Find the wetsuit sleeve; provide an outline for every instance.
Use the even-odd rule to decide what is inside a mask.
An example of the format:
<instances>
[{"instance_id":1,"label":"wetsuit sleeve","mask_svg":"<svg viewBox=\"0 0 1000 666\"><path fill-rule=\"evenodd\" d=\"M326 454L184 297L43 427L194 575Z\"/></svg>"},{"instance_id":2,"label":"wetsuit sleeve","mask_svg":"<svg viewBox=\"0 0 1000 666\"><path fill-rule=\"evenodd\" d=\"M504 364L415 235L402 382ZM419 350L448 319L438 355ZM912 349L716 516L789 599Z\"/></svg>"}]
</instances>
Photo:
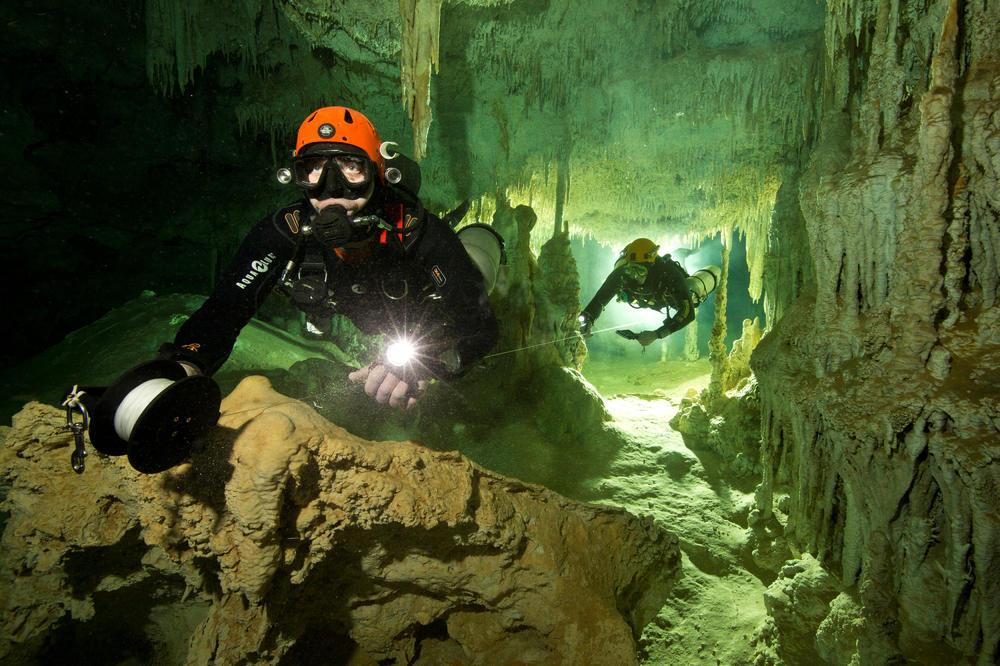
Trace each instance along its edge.
<instances>
[{"instance_id":1,"label":"wetsuit sleeve","mask_svg":"<svg viewBox=\"0 0 1000 666\"><path fill-rule=\"evenodd\" d=\"M695 317L695 306L689 294L683 301L680 307L672 316L665 319L663 323L656 331L658 338L663 338L683 328L693 321Z\"/></svg>"},{"instance_id":2,"label":"wetsuit sleeve","mask_svg":"<svg viewBox=\"0 0 1000 666\"><path fill-rule=\"evenodd\" d=\"M208 298L179 329L172 344L168 343L159 349L161 357L193 363L206 374L213 375L229 356L240 332L257 311L274 286L294 249L294 244L278 230L272 218L266 218L248 234Z\"/></svg>"},{"instance_id":3,"label":"wetsuit sleeve","mask_svg":"<svg viewBox=\"0 0 1000 666\"><path fill-rule=\"evenodd\" d=\"M435 286L438 295L444 323L430 334L434 346L439 352L424 362L437 378L451 379L462 375L494 347L499 337L499 327L481 275L453 230L436 216L427 214L418 238L411 250ZM448 350L457 351L457 366L447 364L439 359L440 353Z\"/></svg>"},{"instance_id":4,"label":"wetsuit sleeve","mask_svg":"<svg viewBox=\"0 0 1000 666\"><path fill-rule=\"evenodd\" d=\"M596 321L606 306L621 288L624 271L624 267L619 267L611 272L605 280L594 296L581 313L587 316L591 322Z\"/></svg>"}]
</instances>

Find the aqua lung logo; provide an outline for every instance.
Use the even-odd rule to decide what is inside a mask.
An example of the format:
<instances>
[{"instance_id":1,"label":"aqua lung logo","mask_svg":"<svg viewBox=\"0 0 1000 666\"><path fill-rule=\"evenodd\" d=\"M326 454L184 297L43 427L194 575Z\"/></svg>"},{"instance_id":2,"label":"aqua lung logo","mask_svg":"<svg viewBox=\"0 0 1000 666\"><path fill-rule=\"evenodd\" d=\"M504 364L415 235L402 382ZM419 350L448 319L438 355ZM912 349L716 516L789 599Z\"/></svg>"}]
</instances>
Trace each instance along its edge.
<instances>
[{"instance_id":1,"label":"aqua lung logo","mask_svg":"<svg viewBox=\"0 0 1000 666\"><path fill-rule=\"evenodd\" d=\"M437 264L431 268L431 275L433 280L435 284L438 288L442 287L448 281L444 273Z\"/></svg>"},{"instance_id":2,"label":"aqua lung logo","mask_svg":"<svg viewBox=\"0 0 1000 666\"><path fill-rule=\"evenodd\" d=\"M319 127L317 131L319 136L324 139L328 139L334 135L335 130L332 124L324 123Z\"/></svg>"},{"instance_id":3,"label":"aqua lung logo","mask_svg":"<svg viewBox=\"0 0 1000 666\"><path fill-rule=\"evenodd\" d=\"M250 270L235 284L238 288L243 289L252 284L257 277L267 271L271 263L276 259L276 255L272 252L262 259L253 260L250 265Z\"/></svg>"}]
</instances>

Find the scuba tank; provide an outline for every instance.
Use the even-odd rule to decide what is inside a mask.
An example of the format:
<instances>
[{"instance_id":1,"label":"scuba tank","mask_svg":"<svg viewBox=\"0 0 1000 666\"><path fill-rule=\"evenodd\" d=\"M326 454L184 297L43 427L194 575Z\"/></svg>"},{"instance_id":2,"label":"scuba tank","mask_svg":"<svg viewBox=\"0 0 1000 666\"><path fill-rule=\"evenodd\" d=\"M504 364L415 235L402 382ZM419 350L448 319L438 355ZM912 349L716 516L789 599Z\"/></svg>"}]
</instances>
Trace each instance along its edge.
<instances>
[{"instance_id":1,"label":"scuba tank","mask_svg":"<svg viewBox=\"0 0 1000 666\"><path fill-rule=\"evenodd\" d=\"M503 239L497 231L489 226L477 223L466 226L460 229L456 235L475 265L482 274L487 294L491 293L495 285L500 265L507 263Z\"/></svg>"},{"instance_id":2,"label":"scuba tank","mask_svg":"<svg viewBox=\"0 0 1000 666\"><path fill-rule=\"evenodd\" d=\"M685 280L688 289L692 294L695 305L699 305L709 295L715 290L721 277L721 269L713 264L697 271Z\"/></svg>"}]
</instances>

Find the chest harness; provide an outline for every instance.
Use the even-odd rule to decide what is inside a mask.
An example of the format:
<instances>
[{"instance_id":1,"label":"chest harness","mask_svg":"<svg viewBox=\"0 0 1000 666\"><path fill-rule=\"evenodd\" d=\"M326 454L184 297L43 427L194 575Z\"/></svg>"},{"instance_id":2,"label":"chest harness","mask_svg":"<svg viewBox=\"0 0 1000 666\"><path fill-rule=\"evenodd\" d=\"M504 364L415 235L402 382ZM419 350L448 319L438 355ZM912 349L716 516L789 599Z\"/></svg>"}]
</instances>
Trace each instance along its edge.
<instances>
[{"instance_id":1,"label":"chest harness","mask_svg":"<svg viewBox=\"0 0 1000 666\"><path fill-rule=\"evenodd\" d=\"M640 283L630 280L629 276L624 276L622 284L617 296L617 300L637 309L653 309L665 314L668 307L674 310L680 309L683 305L674 293L670 285L671 277L681 278L686 275L681 267L667 256L666 263L648 271L646 282Z\"/></svg>"},{"instance_id":2,"label":"chest harness","mask_svg":"<svg viewBox=\"0 0 1000 666\"><path fill-rule=\"evenodd\" d=\"M312 231L310 226L303 226L297 234L295 249L278 282L278 289L300 308L306 311L332 310L338 305L330 289L327 254L318 242L310 242ZM405 232L413 218L405 214L401 203L386 207L387 217L396 221L389 222L375 215L359 218L358 223L369 223L371 227L379 229L377 238L364 247L350 250L336 248L333 253L346 264L361 265L369 261L378 249L392 246L405 253L408 248ZM365 271L359 271L366 278L352 284L350 288L354 294L361 295L371 292L373 284L384 298L395 301L407 298L410 294L410 285L406 277L395 279L378 278Z\"/></svg>"}]
</instances>

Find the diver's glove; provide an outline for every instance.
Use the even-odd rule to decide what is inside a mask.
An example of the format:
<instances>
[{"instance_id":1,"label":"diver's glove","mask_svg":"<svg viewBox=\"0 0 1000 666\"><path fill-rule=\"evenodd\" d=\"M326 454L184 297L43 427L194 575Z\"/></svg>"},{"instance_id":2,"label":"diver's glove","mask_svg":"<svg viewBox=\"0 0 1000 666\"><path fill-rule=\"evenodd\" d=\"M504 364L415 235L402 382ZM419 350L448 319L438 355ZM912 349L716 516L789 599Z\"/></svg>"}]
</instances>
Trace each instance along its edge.
<instances>
[{"instance_id":1,"label":"diver's glove","mask_svg":"<svg viewBox=\"0 0 1000 666\"><path fill-rule=\"evenodd\" d=\"M313 234L325 248L332 251L336 248L342 247L350 241L352 236L352 225L345 208L341 206L333 205L321 209L312 222Z\"/></svg>"},{"instance_id":2,"label":"diver's glove","mask_svg":"<svg viewBox=\"0 0 1000 666\"><path fill-rule=\"evenodd\" d=\"M658 331L645 331L637 333L627 329L623 329L615 332L624 338L637 341L644 347L659 339Z\"/></svg>"},{"instance_id":3,"label":"diver's glove","mask_svg":"<svg viewBox=\"0 0 1000 666\"><path fill-rule=\"evenodd\" d=\"M582 311L578 318L580 325L580 331L581 335L586 336L592 335L591 331L595 319L586 311Z\"/></svg>"},{"instance_id":4,"label":"diver's glove","mask_svg":"<svg viewBox=\"0 0 1000 666\"><path fill-rule=\"evenodd\" d=\"M354 383L364 383L364 391L379 403L402 409L411 409L424 393L428 384L428 368L417 358L422 354L405 338L393 342L387 346L378 360L365 367L350 373L348 377ZM455 351L454 362L460 364L460 358ZM447 361L437 361L446 365Z\"/></svg>"}]
</instances>

